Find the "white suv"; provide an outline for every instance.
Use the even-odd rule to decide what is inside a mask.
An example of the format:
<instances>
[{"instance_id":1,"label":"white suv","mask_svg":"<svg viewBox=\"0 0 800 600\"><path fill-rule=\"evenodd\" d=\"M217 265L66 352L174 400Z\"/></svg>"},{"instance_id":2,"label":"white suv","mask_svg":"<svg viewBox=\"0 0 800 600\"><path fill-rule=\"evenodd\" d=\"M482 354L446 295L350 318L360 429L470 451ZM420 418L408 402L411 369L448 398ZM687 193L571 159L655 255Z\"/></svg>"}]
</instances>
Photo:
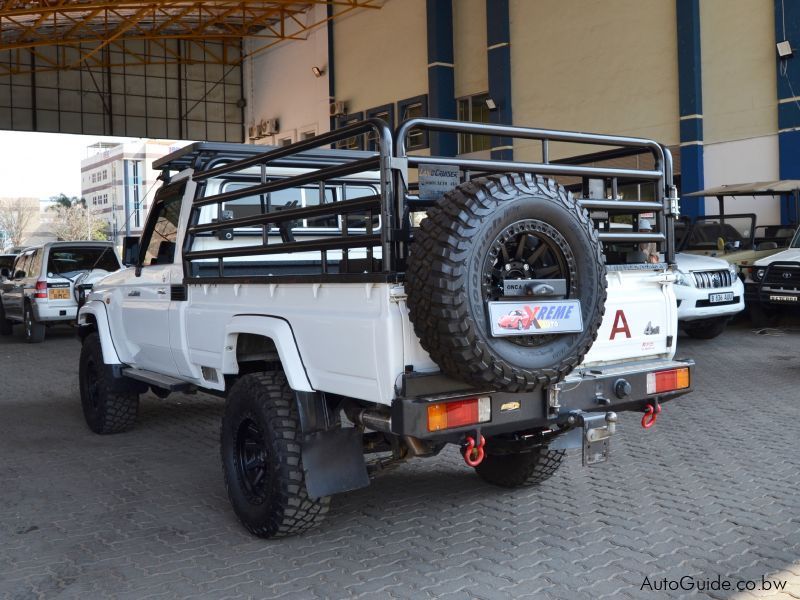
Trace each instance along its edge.
<instances>
[{"instance_id":1,"label":"white suv","mask_svg":"<svg viewBox=\"0 0 800 600\"><path fill-rule=\"evenodd\" d=\"M736 272L736 267L721 259L696 254L678 253L676 257L678 272L675 289L678 306L678 317L681 328L691 337L701 339L710 339L718 336L723 332L728 321L737 313L744 309L744 286Z\"/></svg>"},{"instance_id":2,"label":"white suv","mask_svg":"<svg viewBox=\"0 0 800 600\"><path fill-rule=\"evenodd\" d=\"M58 322L75 322L81 291L89 288L107 274L120 268L121 264L111 242L76 241L72 242L53 242L38 246L27 248L17 256L8 278L0 284L0 335L11 335L13 324L24 323L26 340L35 344L44 340L46 324Z\"/></svg>"}]
</instances>

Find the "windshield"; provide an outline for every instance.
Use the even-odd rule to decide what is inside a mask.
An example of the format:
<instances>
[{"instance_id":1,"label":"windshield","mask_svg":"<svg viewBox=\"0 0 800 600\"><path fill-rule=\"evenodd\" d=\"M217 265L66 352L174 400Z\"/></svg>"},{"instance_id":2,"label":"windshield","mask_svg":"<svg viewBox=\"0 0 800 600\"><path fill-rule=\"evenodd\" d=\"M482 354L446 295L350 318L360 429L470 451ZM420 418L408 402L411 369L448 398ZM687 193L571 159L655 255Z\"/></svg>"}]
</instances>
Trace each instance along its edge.
<instances>
[{"instance_id":1,"label":"windshield","mask_svg":"<svg viewBox=\"0 0 800 600\"><path fill-rule=\"evenodd\" d=\"M58 246L50 249L47 266L48 277L60 275L71 276L81 271L86 271L94 268L109 271L116 271L120 266L112 247L91 247L69 246Z\"/></svg>"},{"instance_id":2,"label":"windshield","mask_svg":"<svg viewBox=\"0 0 800 600\"><path fill-rule=\"evenodd\" d=\"M752 245L752 238L754 230L754 217L749 216L726 216L723 221L717 216L699 217L694 224L688 227L683 223L676 223L675 232L678 245L681 249L694 250L714 250L718 248L720 238L724 246L729 244L735 249L750 249Z\"/></svg>"}]
</instances>

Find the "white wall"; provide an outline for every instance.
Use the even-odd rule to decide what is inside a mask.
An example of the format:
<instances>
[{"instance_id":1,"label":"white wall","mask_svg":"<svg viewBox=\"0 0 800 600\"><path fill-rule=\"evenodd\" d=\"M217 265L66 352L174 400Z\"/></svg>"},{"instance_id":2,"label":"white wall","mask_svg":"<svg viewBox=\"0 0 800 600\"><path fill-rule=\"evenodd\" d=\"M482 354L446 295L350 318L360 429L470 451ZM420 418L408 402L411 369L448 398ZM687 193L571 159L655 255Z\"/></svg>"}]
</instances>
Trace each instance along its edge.
<instances>
[{"instance_id":1,"label":"white wall","mask_svg":"<svg viewBox=\"0 0 800 600\"><path fill-rule=\"evenodd\" d=\"M760 181L774 181L779 179L778 163L779 159L777 134L749 139L704 145L705 188L726 184L745 183ZM756 213L758 225L780 224L780 206L777 198L763 197L741 197L725 200L725 213ZM716 198L706 198L706 214L718 214L718 202Z\"/></svg>"},{"instance_id":2,"label":"white wall","mask_svg":"<svg viewBox=\"0 0 800 600\"><path fill-rule=\"evenodd\" d=\"M259 52L244 61L244 90L247 103L245 110L245 128L262 120L278 118L280 131L276 136L259 140L255 143L275 143L280 139L290 137L296 142L301 133L313 128L318 134L329 130L328 68L327 61L327 30L324 24L311 31L305 40L283 42L270 49ZM326 16L326 5L315 5L306 17L311 22L321 22ZM255 38L245 41L245 53L251 53L266 44L269 40ZM317 78L311 71L315 65L324 71L323 77Z\"/></svg>"}]
</instances>

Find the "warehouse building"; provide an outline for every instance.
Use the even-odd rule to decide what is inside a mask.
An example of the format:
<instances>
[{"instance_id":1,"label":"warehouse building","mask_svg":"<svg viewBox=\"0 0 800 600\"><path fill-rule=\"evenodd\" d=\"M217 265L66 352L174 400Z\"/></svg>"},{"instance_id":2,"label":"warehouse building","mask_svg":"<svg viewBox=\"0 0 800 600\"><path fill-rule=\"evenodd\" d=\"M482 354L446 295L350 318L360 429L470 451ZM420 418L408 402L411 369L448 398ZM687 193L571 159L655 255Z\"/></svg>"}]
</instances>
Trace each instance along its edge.
<instances>
[{"instance_id":1,"label":"warehouse building","mask_svg":"<svg viewBox=\"0 0 800 600\"><path fill-rule=\"evenodd\" d=\"M777 45L800 48L800 4L778 0L570 0L387 0L379 11L362 8L313 31L304 42L279 45L253 55L244 61L247 137L254 143L285 144L365 117L379 116L393 123L411 116L429 116L649 137L669 146L675 156L676 172L682 194L718 184L800 177L800 166L792 158L800 148L800 103L792 88L798 74L797 58L779 56ZM465 135L458 140L428 140L420 134L411 145L442 154L482 154L529 160L541 158L538 145L524 141L490 140ZM739 198L731 206L735 212L757 212L760 223L797 222L792 203L769 198ZM717 214L717 200L682 199L682 211L686 215ZM324 21L326 6L315 6L310 20ZM245 56L258 49L259 40L245 40ZM352 148L371 148L367 138L350 140Z\"/></svg>"}]
</instances>

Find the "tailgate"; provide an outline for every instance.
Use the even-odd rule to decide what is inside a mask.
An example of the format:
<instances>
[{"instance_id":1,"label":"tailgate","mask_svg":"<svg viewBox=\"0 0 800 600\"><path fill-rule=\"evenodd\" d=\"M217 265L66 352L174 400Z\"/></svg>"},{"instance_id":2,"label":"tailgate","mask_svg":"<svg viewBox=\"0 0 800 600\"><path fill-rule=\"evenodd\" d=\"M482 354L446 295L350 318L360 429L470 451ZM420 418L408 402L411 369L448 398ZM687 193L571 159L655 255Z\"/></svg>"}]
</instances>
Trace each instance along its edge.
<instances>
[{"instance_id":1,"label":"tailgate","mask_svg":"<svg viewBox=\"0 0 800 600\"><path fill-rule=\"evenodd\" d=\"M610 267L607 277L608 285L604 317L596 340L581 365L604 364L634 359L661 358L670 358L674 357L677 332L677 307L672 282L674 275L663 271L619 270Z\"/></svg>"}]
</instances>

